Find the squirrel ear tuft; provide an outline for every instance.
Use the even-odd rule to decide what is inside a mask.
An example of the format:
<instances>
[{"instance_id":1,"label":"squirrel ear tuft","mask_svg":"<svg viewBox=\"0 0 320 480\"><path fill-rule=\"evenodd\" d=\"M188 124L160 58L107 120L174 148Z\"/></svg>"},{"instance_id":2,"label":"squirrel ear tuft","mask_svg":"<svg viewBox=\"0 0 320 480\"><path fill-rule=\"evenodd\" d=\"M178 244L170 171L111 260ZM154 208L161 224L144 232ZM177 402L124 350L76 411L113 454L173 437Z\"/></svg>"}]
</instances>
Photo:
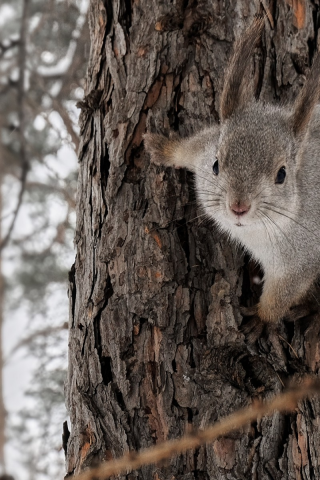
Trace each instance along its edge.
<instances>
[{"instance_id":1,"label":"squirrel ear tuft","mask_svg":"<svg viewBox=\"0 0 320 480\"><path fill-rule=\"evenodd\" d=\"M307 132L306 131L314 109L319 100L320 94L320 53L318 52L315 57L313 64L304 85L295 102L292 117L291 116L293 130L295 135L300 136Z\"/></svg>"},{"instance_id":2,"label":"squirrel ear tuft","mask_svg":"<svg viewBox=\"0 0 320 480\"><path fill-rule=\"evenodd\" d=\"M261 37L262 31L264 27L264 16L257 15L252 23L236 42L234 48L233 54L226 72L224 80L224 86L221 97L220 106L220 119L223 121L230 117L236 110L244 105L247 100L247 83L244 78L249 62L251 56L258 41Z\"/></svg>"}]
</instances>

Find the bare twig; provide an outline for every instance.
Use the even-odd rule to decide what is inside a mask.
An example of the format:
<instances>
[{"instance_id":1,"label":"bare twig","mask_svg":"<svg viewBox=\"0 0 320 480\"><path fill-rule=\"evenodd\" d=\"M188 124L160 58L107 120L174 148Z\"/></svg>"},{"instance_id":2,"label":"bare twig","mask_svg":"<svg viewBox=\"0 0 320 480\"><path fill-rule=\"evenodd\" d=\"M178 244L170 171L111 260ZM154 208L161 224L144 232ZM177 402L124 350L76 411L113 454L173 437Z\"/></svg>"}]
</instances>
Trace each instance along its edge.
<instances>
[{"instance_id":1,"label":"bare twig","mask_svg":"<svg viewBox=\"0 0 320 480\"><path fill-rule=\"evenodd\" d=\"M320 382L309 377L297 386L292 388L286 392L277 396L272 400L264 403L263 401L256 401L249 407L230 415L214 425L204 430L191 434L186 435L180 439L164 442L154 447L137 452L131 452L118 459L105 463L98 467L87 471L75 477L75 480L91 480L95 478L107 479L114 475L131 471L139 468L144 465L157 463L175 456L187 450L196 448L219 437L241 428L263 416L271 416L275 411L284 412L294 411L299 401L311 395L320 393Z\"/></svg>"},{"instance_id":2,"label":"bare twig","mask_svg":"<svg viewBox=\"0 0 320 480\"><path fill-rule=\"evenodd\" d=\"M0 58L4 58L2 57L10 50L15 48L19 45L20 41L20 39L14 40L10 39L8 44L7 44L0 42Z\"/></svg>"},{"instance_id":3,"label":"bare twig","mask_svg":"<svg viewBox=\"0 0 320 480\"><path fill-rule=\"evenodd\" d=\"M31 182L27 182L26 187L27 189L38 188L44 190L42 191L53 192L59 194L61 194L66 202L70 207L73 211L74 210L76 206L75 201L75 192L72 191L72 189L67 190L67 188L65 188L54 185L47 184L39 181L33 181Z\"/></svg>"},{"instance_id":4,"label":"bare twig","mask_svg":"<svg viewBox=\"0 0 320 480\"><path fill-rule=\"evenodd\" d=\"M25 190L26 180L29 167L29 163L27 159L26 149L25 128L26 123L25 118L24 98L25 96L25 79L26 57L27 28L29 13L29 6L30 0L24 0L20 32L20 38L19 40L20 44L18 61L19 61L18 99L19 130L20 144L20 150L21 172L20 180L21 184L16 207L13 213L13 217L7 233L1 242L0 247L0 251L7 245L10 239L22 202L23 195Z\"/></svg>"},{"instance_id":5,"label":"bare twig","mask_svg":"<svg viewBox=\"0 0 320 480\"><path fill-rule=\"evenodd\" d=\"M41 329L38 330L23 338L12 348L10 352L7 356L3 363L4 363L5 366L7 363L18 350L23 347L30 344L31 342L40 337L48 337L48 336L58 332L64 330L68 329L68 324L69 323L65 322L63 324L53 327L48 326L48 327Z\"/></svg>"},{"instance_id":6,"label":"bare twig","mask_svg":"<svg viewBox=\"0 0 320 480\"><path fill-rule=\"evenodd\" d=\"M290 343L282 336L279 334L278 333L278 337L286 343L292 351L297 359L299 358L299 357L297 353Z\"/></svg>"},{"instance_id":7,"label":"bare twig","mask_svg":"<svg viewBox=\"0 0 320 480\"><path fill-rule=\"evenodd\" d=\"M79 146L79 138L78 134L74 130L70 116L70 115L61 101L59 101L53 97L51 97L53 107L59 114L62 119L69 134L75 146L75 150L77 153Z\"/></svg>"}]
</instances>

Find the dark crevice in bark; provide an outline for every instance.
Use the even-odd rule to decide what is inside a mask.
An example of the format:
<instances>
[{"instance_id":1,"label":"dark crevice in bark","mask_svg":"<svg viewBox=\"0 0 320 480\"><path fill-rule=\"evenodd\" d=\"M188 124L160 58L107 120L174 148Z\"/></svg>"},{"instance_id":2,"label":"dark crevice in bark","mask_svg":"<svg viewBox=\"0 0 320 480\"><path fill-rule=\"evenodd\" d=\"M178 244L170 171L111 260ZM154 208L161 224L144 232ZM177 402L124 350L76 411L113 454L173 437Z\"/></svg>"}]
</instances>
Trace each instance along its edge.
<instances>
[{"instance_id":1,"label":"dark crevice in bark","mask_svg":"<svg viewBox=\"0 0 320 480\"><path fill-rule=\"evenodd\" d=\"M148 318L140 318L140 329L143 325L148 324Z\"/></svg>"},{"instance_id":2,"label":"dark crevice in bark","mask_svg":"<svg viewBox=\"0 0 320 480\"><path fill-rule=\"evenodd\" d=\"M185 254L186 259L187 263L187 274L185 280L187 283L187 278L190 271L191 270L189 262L190 258L189 241L189 234L187 226L186 219L184 218L180 220L178 225L176 229L177 234L179 238L180 244Z\"/></svg>"},{"instance_id":3,"label":"dark crevice in bark","mask_svg":"<svg viewBox=\"0 0 320 480\"><path fill-rule=\"evenodd\" d=\"M191 408L187 407L187 415L188 423L191 424L192 424L193 418L193 412Z\"/></svg>"},{"instance_id":4,"label":"dark crevice in bark","mask_svg":"<svg viewBox=\"0 0 320 480\"><path fill-rule=\"evenodd\" d=\"M184 120L181 116L181 113L184 109L180 102L182 94L181 89L181 82L185 75L185 71L187 64L187 59L181 65L178 71L175 72L174 84L176 84L173 90L171 105L172 105L167 114L169 120L170 130L178 132L180 127L184 124Z\"/></svg>"},{"instance_id":5,"label":"dark crevice in bark","mask_svg":"<svg viewBox=\"0 0 320 480\"><path fill-rule=\"evenodd\" d=\"M103 384L107 386L113 379L112 370L112 366L111 357L107 357L101 356L100 358L101 372L103 379ZM101 354L101 345L99 348Z\"/></svg>"},{"instance_id":6,"label":"dark crevice in bark","mask_svg":"<svg viewBox=\"0 0 320 480\"><path fill-rule=\"evenodd\" d=\"M314 479L319 478L316 475L317 472L315 470L313 466L313 464L310 452L310 448L307 449L307 450L309 462L309 470L310 474L309 477L310 479Z\"/></svg>"},{"instance_id":7,"label":"dark crevice in bark","mask_svg":"<svg viewBox=\"0 0 320 480\"><path fill-rule=\"evenodd\" d=\"M114 292L113 289L110 276L108 275L104 291L105 296L104 297L105 302L102 308L102 310L107 306L108 302L108 301L112 296Z\"/></svg>"},{"instance_id":8,"label":"dark crevice in bark","mask_svg":"<svg viewBox=\"0 0 320 480\"><path fill-rule=\"evenodd\" d=\"M136 166L134 161L135 159L140 157L140 152L142 152L142 148L134 145L130 144L126 152L127 167L124 176L124 182L131 184L139 184L141 181L141 173L142 173L140 168Z\"/></svg>"},{"instance_id":9,"label":"dark crevice in bark","mask_svg":"<svg viewBox=\"0 0 320 480\"><path fill-rule=\"evenodd\" d=\"M104 303L101 308L99 312L96 316L93 322L94 330L94 337L95 347L97 351L99 357L101 372L103 379L105 385L108 385L112 380L112 367L111 358L102 355L102 348L100 327L101 315L102 312L108 304L109 299L113 296L113 289L110 276L108 276L106 282L104 293Z\"/></svg>"},{"instance_id":10,"label":"dark crevice in bark","mask_svg":"<svg viewBox=\"0 0 320 480\"><path fill-rule=\"evenodd\" d=\"M91 139L93 131L93 127L92 112L90 111L83 111L80 115L80 119L82 115L82 117L86 117L86 120L81 121L83 122L81 123L85 125L85 127L82 127L82 134L87 133L87 137ZM78 157L79 163L81 162L83 158L85 158L87 152L88 152L90 141L88 140L87 142L82 145L82 147L78 153ZM87 131L88 128L90 128L90 132L88 132Z\"/></svg>"},{"instance_id":11,"label":"dark crevice in bark","mask_svg":"<svg viewBox=\"0 0 320 480\"><path fill-rule=\"evenodd\" d=\"M101 314L100 314L98 315L97 315L93 322L94 328L95 347L99 356L100 362L101 364L102 352L101 338L100 327L100 318Z\"/></svg>"},{"instance_id":12,"label":"dark crevice in bark","mask_svg":"<svg viewBox=\"0 0 320 480\"><path fill-rule=\"evenodd\" d=\"M62 442L62 446L66 457L67 453L68 441L70 436L70 432L68 426L68 422L64 420L63 425Z\"/></svg>"},{"instance_id":13,"label":"dark crevice in bark","mask_svg":"<svg viewBox=\"0 0 320 480\"><path fill-rule=\"evenodd\" d=\"M100 162L101 180L102 198L104 202L104 205L106 209L105 216L107 215L108 211L108 209L106 201L105 193L107 189L107 185L109 176L109 172L111 164L110 163L108 148L108 146L105 142L104 147L104 154Z\"/></svg>"},{"instance_id":14,"label":"dark crevice in bark","mask_svg":"<svg viewBox=\"0 0 320 480\"><path fill-rule=\"evenodd\" d=\"M71 298L68 299L71 303L71 309L72 321L71 328L74 328L75 311L76 295L76 290L75 269L75 264L73 264L70 270L68 275L69 285L69 292L68 290L69 298L71 293Z\"/></svg>"},{"instance_id":15,"label":"dark crevice in bark","mask_svg":"<svg viewBox=\"0 0 320 480\"><path fill-rule=\"evenodd\" d=\"M184 334L184 342L189 345L190 345L190 350L189 363L191 367L194 363L192 355L193 351L192 344L192 338L197 338L198 334L197 327L194 317L190 315L188 320Z\"/></svg>"},{"instance_id":16,"label":"dark crevice in bark","mask_svg":"<svg viewBox=\"0 0 320 480\"><path fill-rule=\"evenodd\" d=\"M319 44L318 43L319 32L320 20L320 14L318 6L315 5L314 11L313 12L314 30L314 37L315 45Z\"/></svg>"},{"instance_id":17,"label":"dark crevice in bark","mask_svg":"<svg viewBox=\"0 0 320 480\"><path fill-rule=\"evenodd\" d=\"M204 69L203 73L202 80L207 80L205 81L210 82L211 98L210 113L209 122L206 122L209 126L213 124L219 124L220 121L219 114L216 108L216 93L212 79L210 73L210 71Z\"/></svg>"},{"instance_id":18,"label":"dark crevice in bark","mask_svg":"<svg viewBox=\"0 0 320 480\"><path fill-rule=\"evenodd\" d=\"M133 343L132 345L131 343L126 349L124 352L122 352L120 356L121 360L125 361L129 360L133 357L134 357L135 352Z\"/></svg>"},{"instance_id":19,"label":"dark crevice in bark","mask_svg":"<svg viewBox=\"0 0 320 480\"><path fill-rule=\"evenodd\" d=\"M265 380L268 376L270 372L265 370L266 366L266 362L260 357L256 356L247 356L241 359L241 364L243 367L246 374L244 381L248 388L249 393L252 394L254 391L267 386Z\"/></svg>"},{"instance_id":20,"label":"dark crevice in bark","mask_svg":"<svg viewBox=\"0 0 320 480\"><path fill-rule=\"evenodd\" d=\"M306 407L307 408L310 415L310 418L311 422L318 421L319 416L317 412L316 412L314 408L317 405L314 403L315 402L308 399L304 400Z\"/></svg>"},{"instance_id":21,"label":"dark crevice in bark","mask_svg":"<svg viewBox=\"0 0 320 480\"><path fill-rule=\"evenodd\" d=\"M161 27L162 30L167 32L171 32L182 29L184 24L184 18L182 12L175 8L173 8L169 13L165 15L160 17L157 21L157 23L162 26Z\"/></svg>"},{"instance_id":22,"label":"dark crevice in bark","mask_svg":"<svg viewBox=\"0 0 320 480\"><path fill-rule=\"evenodd\" d=\"M143 210L142 215L142 219L144 218L148 210L149 204L148 200L146 198L142 206Z\"/></svg>"},{"instance_id":23,"label":"dark crevice in bark","mask_svg":"<svg viewBox=\"0 0 320 480\"><path fill-rule=\"evenodd\" d=\"M317 51L317 46L316 39L308 39L309 58L308 57L309 65L310 66L311 66L314 58L314 56ZM305 75L305 72L299 71L297 68L298 73L304 73Z\"/></svg>"},{"instance_id":24,"label":"dark crevice in bark","mask_svg":"<svg viewBox=\"0 0 320 480\"><path fill-rule=\"evenodd\" d=\"M293 421L294 416L293 415L289 415L287 416L283 415L282 420L283 424L282 428L281 437L279 440L278 445L278 459L280 459L284 456L288 441L289 441L290 436L294 434L293 430L294 428L294 419Z\"/></svg>"},{"instance_id":25,"label":"dark crevice in bark","mask_svg":"<svg viewBox=\"0 0 320 480\"><path fill-rule=\"evenodd\" d=\"M202 471L200 473L197 469L197 471L194 471L194 473L195 477L194 475L195 480L210 480L210 478L207 473Z\"/></svg>"},{"instance_id":26,"label":"dark crevice in bark","mask_svg":"<svg viewBox=\"0 0 320 480\"><path fill-rule=\"evenodd\" d=\"M189 361L190 366L192 369L196 368L196 365L194 357L194 349L192 341L190 344L190 363Z\"/></svg>"},{"instance_id":27,"label":"dark crevice in bark","mask_svg":"<svg viewBox=\"0 0 320 480\"><path fill-rule=\"evenodd\" d=\"M126 412L126 406L124 401L123 396L120 390L116 384L112 384L112 389L116 397L117 401L117 402L119 406L123 412Z\"/></svg>"},{"instance_id":28,"label":"dark crevice in bark","mask_svg":"<svg viewBox=\"0 0 320 480\"><path fill-rule=\"evenodd\" d=\"M183 35L191 41L195 41L199 44L199 38L205 35L210 28L213 22L212 9L206 5L202 4L198 5L198 2L194 1L195 2L190 2L190 4L186 10L185 15L183 29Z\"/></svg>"},{"instance_id":29,"label":"dark crevice in bark","mask_svg":"<svg viewBox=\"0 0 320 480\"><path fill-rule=\"evenodd\" d=\"M132 24L132 1L130 0L121 0L120 3L119 22L124 29L127 35L128 35Z\"/></svg>"},{"instance_id":30,"label":"dark crevice in bark","mask_svg":"<svg viewBox=\"0 0 320 480\"><path fill-rule=\"evenodd\" d=\"M313 465L313 462L310 449L310 444L312 441L310 437L307 447L307 453L309 462L308 462L310 477L308 478L312 479L316 479L320 478L316 476L316 472ZM306 399L304 402L306 409L309 413L311 422L318 422L319 418L318 417L313 410L312 406L312 402L310 400ZM319 474L319 470L317 468L318 472ZM299 431L298 434L299 436Z\"/></svg>"},{"instance_id":31,"label":"dark crevice in bark","mask_svg":"<svg viewBox=\"0 0 320 480\"><path fill-rule=\"evenodd\" d=\"M110 33L112 27L113 21L113 4L112 2L108 0L104 0L104 4L106 11L107 17L107 21L105 29L105 35L104 39L105 41L106 36ZM102 44L106 43L104 41L103 40Z\"/></svg>"},{"instance_id":32,"label":"dark crevice in bark","mask_svg":"<svg viewBox=\"0 0 320 480\"><path fill-rule=\"evenodd\" d=\"M82 343L81 354L82 358L85 354L85 350L87 337L88 335L88 330L86 326L85 328L84 335ZM82 330L80 327L79 328Z\"/></svg>"},{"instance_id":33,"label":"dark crevice in bark","mask_svg":"<svg viewBox=\"0 0 320 480\"><path fill-rule=\"evenodd\" d=\"M179 412L181 412L181 408L182 408L177 401L175 397L173 397L172 402L172 406L173 406L178 409Z\"/></svg>"},{"instance_id":34,"label":"dark crevice in bark","mask_svg":"<svg viewBox=\"0 0 320 480\"><path fill-rule=\"evenodd\" d=\"M301 335L304 335L310 326L312 324L315 322L319 322L319 319L315 319L311 314L310 316L300 319L295 322L287 322L287 324L292 323L293 323L293 327L296 329L298 329Z\"/></svg>"},{"instance_id":35,"label":"dark crevice in bark","mask_svg":"<svg viewBox=\"0 0 320 480\"><path fill-rule=\"evenodd\" d=\"M295 333L295 326L294 322L284 322L285 330L287 335L286 340L287 340L289 344L291 344Z\"/></svg>"},{"instance_id":36,"label":"dark crevice in bark","mask_svg":"<svg viewBox=\"0 0 320 480\"><path fill-rule=\"evenodd\" d=\"M244 257L244 263L242 271L242 293L240 299L240 305L247 306L251 306L257 303L262 291L263 273L261 269L258 264L251 260L250 256L246 255ZM256 282L260 281L260 283Z\"/></svg>"},{"instance_id":37,"label":"dark crevice in bark","mask_svg":"<svg viewBox=\"0 0 320 480\"><path fill-rule=\"evenodd\" d=\"M314 52L314 46L310 44L310 40L308 41L309 47L309 54L308 63L307 65L305 59L303 59L296 54L292 54L291 56L292 62L296 72L300 75L304 75L307 73L307 69L310 64L311 61L312 63L313 53L310 51Z\"/></svg>"},{"instance_id":38,"label":"dark crevice in bark","mask_svg":"<svg viewBox=\"0 0 320 480\"><path fill-rule=\"evenodd\" d=\"M172 366L173 372L177 372L177 368L176 361L174 358L172 361Z\"/></svg>"},{"instance_id":39,"label":"dark crevice in bark","mask_svg":"<svg viewBox=\"0 0 320 480\"><path fill-rule=\"evenodd\" d=\"M309 55L309 67L310 65L311 67L314 56L315 55L317 51L318 35L319 24L320 14L319 10L315 5L313 1L312 19L314 28L314 37L308 39Z\"/></svg>"}]
</instances>

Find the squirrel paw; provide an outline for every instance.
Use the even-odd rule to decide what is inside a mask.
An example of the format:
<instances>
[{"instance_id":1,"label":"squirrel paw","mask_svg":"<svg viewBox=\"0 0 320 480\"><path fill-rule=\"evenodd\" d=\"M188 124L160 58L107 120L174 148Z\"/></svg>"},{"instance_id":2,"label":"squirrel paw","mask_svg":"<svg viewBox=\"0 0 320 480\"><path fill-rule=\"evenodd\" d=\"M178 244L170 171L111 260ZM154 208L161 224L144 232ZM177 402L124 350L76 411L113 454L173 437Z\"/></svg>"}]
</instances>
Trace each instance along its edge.
<instances>
[{"instance_id":1,"label":"squirrel paw","mask_svg":"<svg viewBox=\"0 0 320 480\"><path fill-rule=\"evenodd\" d=\"M251 307L240 307L241 314L245 317L250 317L250 319L246 321L244 325L241 326L241 331L245 336L248 343L252 345L261 337L268 338L274 333L277 328L277 323L272 322L268 322L262 319L261 318L258 313L259 311L258 305L255 305Z\"/></svg>"},{"instance_id":2,"label":"squirrel paw","mask_svg":"<svg viewBox=\"0 0 320 480\"><path fill-rule=\"evenodd\" d=\"M315 313L316 313L317 309L314 305L310 304L301 304L303 305L298 305L291 307L289 312L285 315L285 320L289 322L293 322L300 319L311 315Z\"/></svg>"},{"instance_id":3,"label":"squirrel paw","mask_svg":"<svg viewBox=\"0 0 320 480\"><path fill-rule=\"evenodd\" d=\"M254 316L258 316L258 305L256 305L249 307L245 307L241 306L240 308L240 312L243 316L248 317Z\"/></svg>"}]
</instances>

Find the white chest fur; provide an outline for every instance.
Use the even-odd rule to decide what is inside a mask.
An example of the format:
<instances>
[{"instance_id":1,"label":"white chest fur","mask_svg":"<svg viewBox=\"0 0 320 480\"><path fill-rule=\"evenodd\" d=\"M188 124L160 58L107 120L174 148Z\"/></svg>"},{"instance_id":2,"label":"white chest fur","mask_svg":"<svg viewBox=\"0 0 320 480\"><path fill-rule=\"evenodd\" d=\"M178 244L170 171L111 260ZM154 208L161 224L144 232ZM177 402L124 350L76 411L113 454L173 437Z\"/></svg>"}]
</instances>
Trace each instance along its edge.
<instances>
[{"instance_id":1,"label":"white chest fur","mask_svg":"<svg viewBox=\"0 0 320 480\"><path fill-rule=\"evenodd\" d=\"M281 274L283 267L283 260L281 250L280 251L281 242L274 231L269 231L259 222L250 226L233 226L230 232L233 239L242 244L242 245L262 267L265 273L270 272L274 275Z\"/></svg>"}]
</instances>

